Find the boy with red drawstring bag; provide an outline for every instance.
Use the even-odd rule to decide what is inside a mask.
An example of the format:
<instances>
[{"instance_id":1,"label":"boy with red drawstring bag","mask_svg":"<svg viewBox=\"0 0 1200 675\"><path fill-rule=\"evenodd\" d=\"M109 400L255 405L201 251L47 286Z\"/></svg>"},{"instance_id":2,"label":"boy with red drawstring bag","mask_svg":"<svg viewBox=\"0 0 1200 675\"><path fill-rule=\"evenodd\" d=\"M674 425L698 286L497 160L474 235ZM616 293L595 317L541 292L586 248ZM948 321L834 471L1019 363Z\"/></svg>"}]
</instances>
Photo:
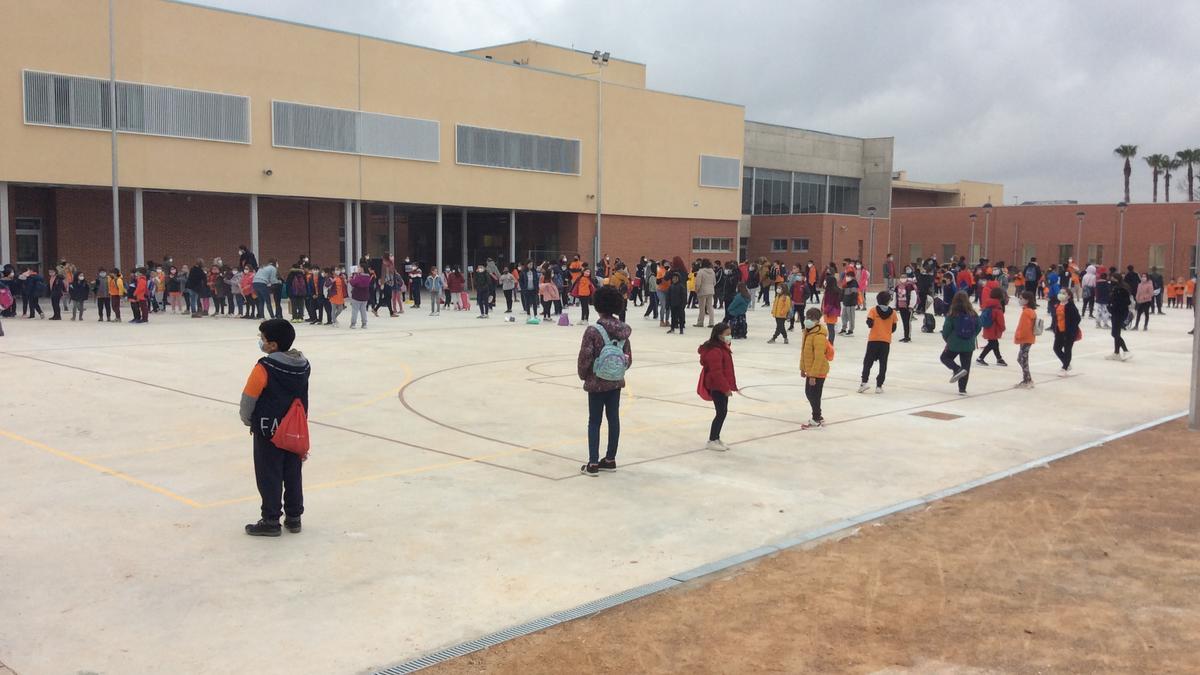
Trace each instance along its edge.
<instances>
[{"instance_id":1,"label":"boy with red drawstring bag","mask_svg":"<svg viewBox=\"0 0 1200 675\"><path fill-rule=\"evenodd\" d=\"M300 532L303 509L302 462L307 458L309 447L307 416L310 364L300 351L293 349L295 330L286 319L270 319L259 324L259 350L265 354L253 368L242 394L239 412L243 423L247 425L253 438L253 454L257 486L262 500L260 521L245 526L246 533L253 536L281 536L280 517L285 516L283 526L293 533Z\"/></svg>"}]
</instances>

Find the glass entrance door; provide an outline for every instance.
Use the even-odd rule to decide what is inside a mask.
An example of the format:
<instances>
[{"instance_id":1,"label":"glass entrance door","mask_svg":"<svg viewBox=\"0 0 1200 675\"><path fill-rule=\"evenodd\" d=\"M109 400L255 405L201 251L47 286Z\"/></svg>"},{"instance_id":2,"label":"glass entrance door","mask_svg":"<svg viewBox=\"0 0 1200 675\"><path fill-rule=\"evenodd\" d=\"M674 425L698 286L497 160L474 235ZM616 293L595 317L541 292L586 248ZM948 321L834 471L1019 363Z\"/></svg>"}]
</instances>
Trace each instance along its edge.
<instances>
[{"instance_id":1,"label":"glass entrance door","mask_svg":"<svg viewBox=\"0 0 1200 675\"><path fill-rule=\"evenodd\" d=\"M32 267L42 272L42 236L40 219L26 218L17 218L15 223L16 247L16 263L19 269L23 270Z\"/></svg>"}]
</instances>

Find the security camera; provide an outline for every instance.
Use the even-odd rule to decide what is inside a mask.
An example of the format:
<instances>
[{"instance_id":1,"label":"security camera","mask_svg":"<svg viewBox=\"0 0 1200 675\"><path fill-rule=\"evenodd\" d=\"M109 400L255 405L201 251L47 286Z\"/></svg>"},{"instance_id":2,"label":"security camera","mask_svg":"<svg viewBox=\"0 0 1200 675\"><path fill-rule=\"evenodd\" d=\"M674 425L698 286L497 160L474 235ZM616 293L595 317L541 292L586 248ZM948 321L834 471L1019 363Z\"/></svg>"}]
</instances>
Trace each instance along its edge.
<instances>
[{"instance_id":1,"label":"security camera","mask_svg":"<svg viewBox=\"0 0 1200 675\"><path fill-rule=\"evenodd\" d=\"M269 168L267 168L263 170L263 174L266 176L272 176L273 174L273 170Z\"/></svg>"}]
</instances>

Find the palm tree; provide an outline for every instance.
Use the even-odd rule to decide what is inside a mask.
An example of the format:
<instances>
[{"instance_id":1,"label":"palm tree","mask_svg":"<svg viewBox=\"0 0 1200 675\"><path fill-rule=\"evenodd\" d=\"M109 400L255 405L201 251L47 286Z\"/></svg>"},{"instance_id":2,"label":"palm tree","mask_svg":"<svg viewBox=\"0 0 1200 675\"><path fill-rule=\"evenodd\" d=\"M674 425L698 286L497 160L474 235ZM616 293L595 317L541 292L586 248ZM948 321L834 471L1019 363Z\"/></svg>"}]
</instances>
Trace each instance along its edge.
<instances>
[{"instance_id":1,"label":"palm tree","mask_svg":"<svg viewBox=\"0 0 1200 675\"><path fill-rule=\"evenodd\" d=\"M1137 155L1138 145L1119 145L1113 152L1118 156L1124 159L1124 167L1123 171L1124 177L1124 186L1125 202L1129 203L1130 199L1129 184L1132 171L1130 159Z\"/></svg>"},{"instance_id":2,"label":"palm tree","mask_svg":"<svg viewBox=\"0 0 1200 675\"><path fill-rule=\"evenodd\" d=\"M1181 162L1187 166L1188 202L1195 201L1194 184L1193 165L1200 162L1200 149L1189 149L1176 152L1176 158Z\"/></svg>"},{"instance_id":3,"label":"palm tree","mask_svg":"<svg viewBox=\"0 0 1200 675\"><path fill-rule=\"evenodd\" d=\"M1164 180L1165 202L1169 202L1171 172L1177 170L1182 166L1182 162L1178 159L1174 159L1164 155L1164 160L1161 165L1164 171Z\"/></svg>"},{"instance_id":4,"label":"palm tree","mask_svg":"<svg viewBox=\"0 0 1200 675\"><path fill-rule=\"evenodd\" d=\"M1165 163L1169 161L1168 156L1161 154L1154 154L1143 158L1147 165L1152 169L1153 191L1153 202L1157 203L1158 187L1158 181L1160 174L1165 167Z\"/></svg>"}]
</instances>

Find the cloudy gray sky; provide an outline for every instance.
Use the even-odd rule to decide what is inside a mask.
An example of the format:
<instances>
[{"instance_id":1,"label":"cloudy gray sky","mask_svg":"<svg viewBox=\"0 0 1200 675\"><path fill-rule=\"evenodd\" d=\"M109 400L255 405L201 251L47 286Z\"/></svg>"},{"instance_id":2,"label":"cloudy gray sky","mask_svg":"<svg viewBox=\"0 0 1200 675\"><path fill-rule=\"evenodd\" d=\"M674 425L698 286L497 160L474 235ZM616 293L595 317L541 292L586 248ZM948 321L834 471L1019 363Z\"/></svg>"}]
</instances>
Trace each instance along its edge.
<instances>
[{"instance_id":1,"label":"cloudy gray sky","mask_svg":"<svg viewBox=\"0 0 1200 675\"><path fill-rule=\"evenodd\" d=\"M650 88L745 104L748 119L858 136L895 136L896 166L917 180L948 181L964 178L1005 183L1007 199L1077 199L1083 202L1112 202L1121 198L1121 164L1111 150L1122 143L1138 144L1140 155L1200 147L1200 2L1020 1L1002 3L927 1L914 2L705 0L511 0L504 2L469 0L201 0L204 4L455 51L528 38L590 50L598 48L647 65ZM1132 180L1133 201L1150 201L1151 172L1139 157ZM1186 199L1173 180L1172 200Z\"/></svg>"}]
</instances>

